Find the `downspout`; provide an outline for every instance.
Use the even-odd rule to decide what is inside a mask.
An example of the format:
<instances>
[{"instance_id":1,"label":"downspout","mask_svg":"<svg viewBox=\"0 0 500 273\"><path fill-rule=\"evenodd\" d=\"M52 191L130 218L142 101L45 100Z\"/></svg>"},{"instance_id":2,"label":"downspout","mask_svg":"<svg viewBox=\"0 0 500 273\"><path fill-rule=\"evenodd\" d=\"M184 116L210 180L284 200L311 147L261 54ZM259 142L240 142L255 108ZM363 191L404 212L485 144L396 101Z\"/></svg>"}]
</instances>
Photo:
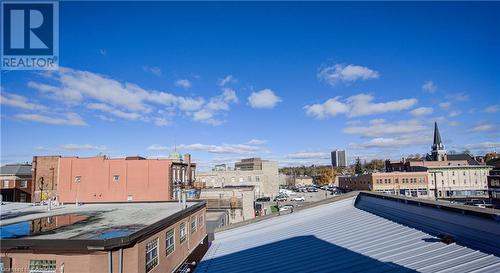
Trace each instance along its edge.
<instances>
[{"instance_id":1,"label":"downspout","mask_svg":"<svg viewBox=\"0 0 500 273\"><path fill-rule=\"evenodd\" d=\"M110 251L112 250L108 251L108 273L113 273L112 262L112 251Z\"/></svg>"},{"instance_id":2,"label":"downspout","mask_svg":"<svg viewBox=\"0 0 500 273\"><path fill-rule=\"evenodd\" d=\"M119 255L119 266L118 273L122 273L123 271L123 250L124 249L120 248Z\"/></svg>"}]
</instances>

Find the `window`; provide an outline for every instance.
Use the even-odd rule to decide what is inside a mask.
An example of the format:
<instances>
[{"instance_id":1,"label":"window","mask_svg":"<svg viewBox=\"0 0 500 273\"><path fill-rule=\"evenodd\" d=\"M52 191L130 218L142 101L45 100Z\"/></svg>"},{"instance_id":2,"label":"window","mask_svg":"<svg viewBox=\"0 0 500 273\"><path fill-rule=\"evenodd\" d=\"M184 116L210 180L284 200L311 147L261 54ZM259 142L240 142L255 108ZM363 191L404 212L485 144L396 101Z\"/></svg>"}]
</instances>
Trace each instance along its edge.
<instances>
[{"instance_id":1,"label":"window","mask_svg":"<svg viewBox=\"0 0 500 273\"><path fill-rule=\"evenodd\" d=\"M243 177L240 177L239 180L240 183L244 182L244 181Z\"/></svg>"},{"instance_id":2,"label":"window","mask_svg":"<svg viewBox=\"0 0 500 273\"><path fill-rule=\"evenodd\" d=\"M26 193L22 192L21 191L20 196L19 202L27 202L27 197Z\"/></svg>"},{"instance_id":3,"label":"window","mask_svg":"<svg viewBox=\"0 0 500 273\"><path fill-rule=\"evenodd\" d=\"M119 180L119 177L121 176L118 175L114 175L113 177L113 181L116 182L120 181Z\"/></svg>"},{"instance_id":4,"label":"window","mask_svg":"<svg viewBox=\"0 0 500 273\"><path fill-rule=\"evenodd\" d=\"M81 176L75 176L75 183L80 183L81 181Z\"/></svg>"},{"instance_id":5,"label":"window","mask_svg":"<svg viewBox=\"0 0 500 273\"><path fill-rule=\"evenodd\" d=\"M251 182L252 181L252 177L250 176L247 177L248 182Z\"/></svg>"},{"instance_id":6,"label":"window","mask_svg":"<svg viewBox=\"0 0 500 273\"><path fill-rule=\"evenodd\" d=\"M29 265L29 271L32 272L56 272L56 261L54 260L30 260Z\"/></svg>"},{"instance_id":7,"label":"window","mask_svg":"<svg viewBox=\"0 0 500 273\"><path fill-rule=\"evenodd\" d=\"M203 226L203 219L204 219L203 215L200 215L198 218L198 224L199 226Z\"/></svg>"},{"instance_id":8,"label":"window","mask_svg":"<svg viewBox=\"0 0 500 273\"><path fill-rule=\"evenodd\" d=\"M259 176L255 176L255 180L256 182L260 182L260 177Z\"/></svg>"},{"instance_id":9,"label":"window","mask_svg":"<svg viewBox=\"0 0 500 273\"><path fill-rule=\"evenodd\" d=\"M22 180L24 181L20 181L20 188L27 188L28 181L26 180Z\"/></svg>"},{"instance_id":10,"label":"window","mask_svg":"<svg viewBox=\"0 0 500 273\"><path fill-rule=\"evenodd\" d=\"M167 231L166 236L166 254L167 256L175 251L175 229L170 229L172 230Z\"/></svg>"},{"instance_id":11,"label":"window","mask_svg":"<svg viewBox=\"0 0 500 273\"><path fill-rule=\"evenodd\" d=\"M186 239L187 238L186 223L181 223L180 226L180 232L179 230L180 236L179 236L180 238L180 243L183 243Z\"/></svg>"},{"instance_id":12,"label":"window","mask_svg":"<svg viewBox=\"0 0 500 273\"><path fill-rule=\"evenodd\" d=\"M3 188L8 188L9 186L9 180L3 180Z\"/></svg>"},{"instance_id":13,"label":"window","mask_svg":"<svg viewBox=\"0 0 500 273\"><path fill-rule=\"evenodd\" d=\"M196 219L197 221L196 216L192 216L191 219L191 233L192 235L195 231L196 233L197 224Z\"/></svg>"},{"instance_id":14,"label":"window","mask_svg":"<svg viewBox=\"0 0 500 273\"><path fill-rule=\"evenodd\" d=\"M147 272L151 271L154 267L158 265L158 239L155 239L155 240L148 242L146 246L146 272Z\"/></svg>"}]
</instances>

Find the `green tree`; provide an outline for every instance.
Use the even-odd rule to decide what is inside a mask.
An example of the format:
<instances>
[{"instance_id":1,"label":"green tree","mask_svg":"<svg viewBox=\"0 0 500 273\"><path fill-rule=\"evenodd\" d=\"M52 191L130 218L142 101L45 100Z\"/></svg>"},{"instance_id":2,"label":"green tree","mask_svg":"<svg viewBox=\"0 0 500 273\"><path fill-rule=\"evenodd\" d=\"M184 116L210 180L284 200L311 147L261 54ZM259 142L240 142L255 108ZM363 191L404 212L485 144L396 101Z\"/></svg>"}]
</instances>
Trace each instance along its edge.
<instances>
[{"instance_id":1,"label":"green tree","mask_svg":"<svg viewBox=\"0 0 500 273\"><path fill-rule=\"evenodd\" d=\"M500 156L496 153L498 152L488 152L490 153L486 153L485 156L485 162L487 163L494 159L498 158Z\"/></svg>"},{"instance_id":2,"label":"green tree","mask_svg":"<svg viewBox=\"0 0 500 273\"><path fill-rule=\"evenodd\" d=\"M355 167L354 165L354 170L355 174L362 174L363 172L363 167L361 163L359 156L357 159L356 157Z\"/></svg>"},{"instance_id":3,"label":"green tree","mask_svg":"<svg viewBox=\"0 0 500 273\"><path fill-rule=\"evenodd\" d=\"M373 172L374 171L383 171L385 168L385 164L383 160L379 159L374 159L365 165L366 170L369 171Z\"/></svg>"},{"instance_id":4,"label":"green tree","mask_svg":"<svg viewBox=\"0 0 500 273\"><path fill-rule=\"evenodd\" d=\"M330 167L321 167L323 168L319 169L319 173L318 177L317 182L320 186L327 185L334 181L334 180L336 176L336 171L334 170Z\"/></svg>"}]
</instances>

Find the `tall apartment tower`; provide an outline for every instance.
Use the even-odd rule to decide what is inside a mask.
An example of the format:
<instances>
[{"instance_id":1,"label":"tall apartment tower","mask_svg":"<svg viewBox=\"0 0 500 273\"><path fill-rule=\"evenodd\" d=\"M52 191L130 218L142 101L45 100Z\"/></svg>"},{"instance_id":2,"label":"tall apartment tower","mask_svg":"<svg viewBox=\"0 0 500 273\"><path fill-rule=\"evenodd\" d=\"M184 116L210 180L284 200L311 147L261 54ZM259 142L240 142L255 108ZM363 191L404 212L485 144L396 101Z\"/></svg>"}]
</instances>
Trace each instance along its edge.
<instances>
[{"instance_id":1,"label":"tall apartment tower","mask_svg":"<svg viewBox=\"0 0 500 273\"><path fill-rule=\"evenodd\" d=\"M335 167L346 167L346 155L345 150L335 150L331 152L331 156L332 166Z\"/></svg>"}]
</instances>

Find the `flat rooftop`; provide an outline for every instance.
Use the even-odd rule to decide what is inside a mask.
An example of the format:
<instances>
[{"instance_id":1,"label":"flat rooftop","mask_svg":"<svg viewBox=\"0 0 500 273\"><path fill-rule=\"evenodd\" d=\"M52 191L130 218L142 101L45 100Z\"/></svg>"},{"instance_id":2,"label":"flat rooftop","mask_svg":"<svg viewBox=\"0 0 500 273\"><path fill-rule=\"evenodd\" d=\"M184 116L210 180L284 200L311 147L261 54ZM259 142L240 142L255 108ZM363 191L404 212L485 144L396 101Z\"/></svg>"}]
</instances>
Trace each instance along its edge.
<instances>
[{"instance_id":1,"label":"flat rooftop","mask_svg":"<svg viewBox=\"0 0 500 273\"><path fill-rule=\"evenodd\" d=\"M215 240L194 272L416 272L500 272L500 259L498 253L494 254L468 247L464 244L445 242L438 236L396 221L359 208L372 206L386 212L404 210L409 206L414 209L428 209L433 211L441 211L436 208L413 205L368 196L360 200L354 197L307 209L215 233ZM470 220L463 225L473 225L484 220L495 229L490 232L496 233L500 232L498 221L479 217L462 215ZM493 246L498 243L497 234L487 235ZM406 214L413 219L417 219L417 213L407 209ZM481 231L474 231L474 235L480 241ZM445 227L449 228L454 224L448 223ZM438 220L443 215L435 215ZM453 212L442 211L445 214Z\"/></svg>"},{"instance_id":2,"label":"flat rooftop","mask_svg":"<svg viewBox=\"0 0 500 273\"><path fill-rule=\"evenodd\" d=\"M35 205L24 203L6 203L1 206L1 215L0 236L3 248L5 244L18 244L30 246L36 243L38 245L56 240L70 242L78 242L88 246L101 247L114 240L118 242L126 242L136 239L157 228L163 227L192 211L204 206L205 202L186 202L187 208L183 209L181 204L177 202L152 202L148 203L116 203L84 204L77 207L74 203L55 207L48 211L46 206Z\"/></svg>"}]
</instances>

